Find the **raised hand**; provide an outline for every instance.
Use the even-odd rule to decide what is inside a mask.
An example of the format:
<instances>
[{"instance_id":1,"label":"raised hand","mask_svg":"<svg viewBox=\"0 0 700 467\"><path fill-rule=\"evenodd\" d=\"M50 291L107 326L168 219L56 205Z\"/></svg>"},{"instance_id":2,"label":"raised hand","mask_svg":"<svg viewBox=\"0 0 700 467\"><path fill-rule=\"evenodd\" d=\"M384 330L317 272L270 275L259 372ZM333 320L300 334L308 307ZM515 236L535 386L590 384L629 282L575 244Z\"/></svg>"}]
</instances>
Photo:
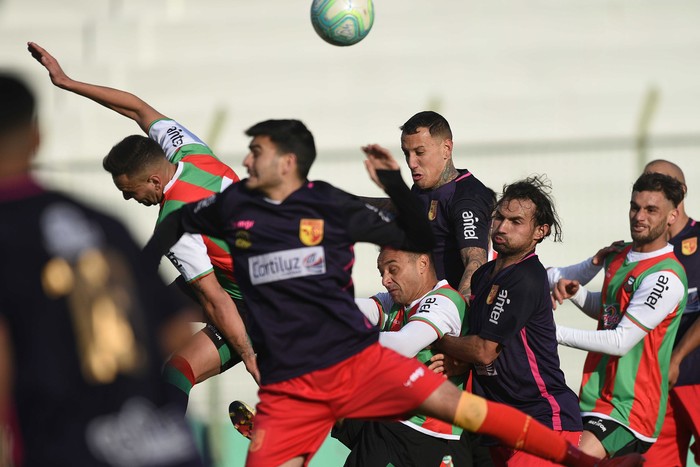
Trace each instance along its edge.
<instances>
[{"instance_id":1,"label":"raised hand","mask_svg":"<svg viewBox=\"0 0 700 467\"><path fill-rule=\"evenodd\" d=\"M384 187L379 180L376 173L377 170L399 170L400 166L388 150L377 144L372 144L361 147L366 156L365 166L372 180L384 191Z\"/></svg>"},{"instance_id":2,"label":"raised hand","mask_svg":"<svg viewBox=\"0 0 700 467\"><path fill-rule=\"evenodd\" d=\"M65 73L55 58L39 45L33 42L28 42L27 46L28 50L35 59L46 68L49 73L50 78L53 84L59 87L64 88L69 81L70 83L70 78Z\"/></svg>"}]
</instances>

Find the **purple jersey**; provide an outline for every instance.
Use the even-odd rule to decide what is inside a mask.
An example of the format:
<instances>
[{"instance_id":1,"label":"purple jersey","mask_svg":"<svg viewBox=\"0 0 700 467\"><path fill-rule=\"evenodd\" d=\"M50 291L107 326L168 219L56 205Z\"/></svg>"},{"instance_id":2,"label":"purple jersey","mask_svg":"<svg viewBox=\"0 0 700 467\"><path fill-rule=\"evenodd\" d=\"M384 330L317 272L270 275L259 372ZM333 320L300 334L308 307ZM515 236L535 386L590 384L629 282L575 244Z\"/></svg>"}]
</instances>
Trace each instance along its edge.
<instances>
[{"instance_id":1,"label":"purple jersey","mask_svg":"<svg viewBox=\"0 0 700 467\"><path fill-rule=\"evenodd\" d=\"M164 358L156 338L164 325L180 308L181 304L169 295L156 274L147 274L141 262L139 247L120 223L66 196L45 190L28 179L13 187L0 187L0 254L0 320L6 325L13 348L13 404L18 416L25 466L65 465L96 466L121 465L201 466L194 442L181 415L167 408L165 385L160 375L160 367Z\"/></svg>"},{"instance_id":2,"label":"purple jersey","mask_svg":"<svg viewBox=\"0 0 700 467\"><path fill-rule=\"evenodd\" d=\"M370 324L355 305L351 272L354 261L353 246L357 240L402 248L406 239L406 233L381 211L366 204L355 197L324 182L308 182L280 203L271 202L260 193L247 189L245 180L229 187L225 191L199 203L185 206L182 213L182 224L185 230L200 232L224 239L229 244L234 261L235 274L250 310L250 337L258 353L258 361L263 385L279 382L333 365L357 353L378 340L378 328Z\"/></svg>"},{"instance_id":3,"label":"purple jersey","mask_svg":"<svg viewBox=\"0 0 700 467\"><path fill-rule=\"evenodd\" d=\"M677 344L686 332L700 315L700 299L698 295L698 287L700 287L700 253L698 249L698 240L700 236L700 224L690 218L684 229L668 241L673 245L675 255L685 269L688 281L688 298L685 310L680 323L676 337L675 344ZM687 355L681 364L679 377L676 386L700 384L700 348Z\"/></svg>"},{"instance_id":4,"label":"purple jersey","mask_svg":"<svg viewBox=\"0 0 700 467\"><path fill-rule=\"evenodd\" d=\"M436 240L436 246L433 252L434 263L438 279L446 279L452 287L458 289L465 267L461 258L461 249L469 247L478 247L487 250L489 227L494 201L493 191L488 188L467 170L459 170L459 176L454 180L434 190L422 190L414 185L412 191L417 194L423 203Z\"/></svg>"},{"instance_id":5,"label":"purple jersey","mask_svg":"<svg viewBox=\"0 0 700 467\"><path fill-rule=\"evenodd\" d=\"M502 345L501 353L495 361L488 365L475 365L475 393L483 395L488 399L515 407L554 430L581 431L582 427L577 395L567 386L557 351L558 346L546 271L534 253L520 262L505 268L490 279L496 261L489 262L477 270L472 277L472 296L469 317L470 333Z\"/></svg>"}]
</instances>

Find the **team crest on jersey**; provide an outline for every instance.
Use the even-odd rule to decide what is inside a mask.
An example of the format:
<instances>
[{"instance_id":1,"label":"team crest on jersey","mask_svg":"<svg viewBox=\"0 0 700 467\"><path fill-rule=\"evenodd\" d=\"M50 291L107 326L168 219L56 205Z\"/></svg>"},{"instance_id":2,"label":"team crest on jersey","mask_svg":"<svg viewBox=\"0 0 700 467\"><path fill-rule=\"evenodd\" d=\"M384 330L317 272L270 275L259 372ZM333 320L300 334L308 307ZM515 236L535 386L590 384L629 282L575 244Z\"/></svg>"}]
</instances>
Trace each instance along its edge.
<instances>
[{"instance_id":1,"label":"team crest on jersey","mask_svg":"<svg viewBox=\"0 0 700 467\"><path fill-rule=\"evenodd\" d=\"M682 241L681 249L682 255L690 255L694 254L697 250L697 237L692 237Z\"/></svg>"},{"instance_id":2,"label":"team crest on jersey","mask_svg":"<svg viewBox=\"0 0 700 467\"><path fill-rule=\"evenodd\" d=\"M323 240L324 230L324 219L300 219L299 238L303 244L309 246L314 246L319 244Z\"/></svg>"},{"instance_id":3,"label":"team crest on jersey","mask_svg":"<svg viewBox=\"0 0 700 467\"><path fill-rule=\"evenodd\" d=\"M249 231L244 230L238 230L235 234L235 247L241 249L249 249L252 244Z\"/></svg>"},{"instance_id":4,"label":"team crest on jersey","mask_svg":"<svg viewBox=\"0 0 700 467\"><path fill-rule=\"evenodd\" d=\"M494 300L498 293L499 287L499 285L493 285L487 297L486 302L487 305L491 305L494 301Z\"/></svg>"},{"instance_id":5,"label":"team crest on jersey","mask_svg":"<svg viewBox=\"0 0 700 467\"><path fill-rule=\"evenodd\" d=\"M633 288L636 278L635 276L629 276L626 282L623 287L623 290L627 293L631 293L633 290Z\"/></svg>"},{"instance_id":6,"label":"team crest on jersey","mask_svg":"<svg viewBox=\"0 0 700 467\"><path fill-rule=\"evenodd\" d=\"M430 204L430 206L428 214L428 219L431 221L435 220L437 216L438 206L438 201L436 200L432 200Z\"/></svg>"}]
</instances>

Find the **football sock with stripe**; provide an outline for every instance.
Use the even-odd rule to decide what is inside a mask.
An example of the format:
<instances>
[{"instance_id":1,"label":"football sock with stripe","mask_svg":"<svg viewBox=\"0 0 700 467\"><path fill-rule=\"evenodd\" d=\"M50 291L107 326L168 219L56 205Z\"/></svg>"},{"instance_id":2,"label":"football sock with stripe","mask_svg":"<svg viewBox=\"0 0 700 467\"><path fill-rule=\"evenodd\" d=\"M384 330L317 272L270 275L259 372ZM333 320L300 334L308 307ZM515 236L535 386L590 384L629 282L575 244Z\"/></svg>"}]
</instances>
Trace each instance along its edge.
<instances>
[{"instance_id":1,"label":"football sock with stripe","mask_svg":"<svg viewBox=\"0 0 700 467\"><path fill-rule=\"evenodd\" d=\"M583 453L553 431L517 409L501 404L488 401L463 391L455 416L454 424L473 432L489 435L497 438L505 445L562 464L580 467L595 466L600 460Z\"/></svg>"},{"instance_id":2,"label":"football sock with stripe","mask_svg":"<svg viewBox=\"0 0 700 467\"><path fill-rule=\"evenodd\" d=\"M167 362L163 370L163 377L167 384L166 389L170 398L182 412L184 416L187 408L190 392L195 383L195 377L192 369L188 361L179 355L175 355Z\"/></svg>"}]
</instances>

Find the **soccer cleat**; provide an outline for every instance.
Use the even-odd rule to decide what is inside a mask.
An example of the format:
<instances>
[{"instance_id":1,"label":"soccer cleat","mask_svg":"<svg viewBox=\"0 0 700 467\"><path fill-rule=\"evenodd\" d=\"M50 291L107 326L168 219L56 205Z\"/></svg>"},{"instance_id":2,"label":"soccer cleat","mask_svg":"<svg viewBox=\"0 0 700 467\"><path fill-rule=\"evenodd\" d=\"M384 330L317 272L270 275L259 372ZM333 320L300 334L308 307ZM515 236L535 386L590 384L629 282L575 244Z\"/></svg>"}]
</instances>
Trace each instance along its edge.
<instances>
[{"instance_id":1,"label":"soccer cleat","mask_svg":"<svg viewBox=\"0 0 700 467\"><path fill-rule=\"evenodd\" d=\"M242 401L233 401L229 406L229 413L230 419L235 429L244 436L250 440L253 427L253 420L255 416L255 410Z\"/></svg>"}]
</instances>

